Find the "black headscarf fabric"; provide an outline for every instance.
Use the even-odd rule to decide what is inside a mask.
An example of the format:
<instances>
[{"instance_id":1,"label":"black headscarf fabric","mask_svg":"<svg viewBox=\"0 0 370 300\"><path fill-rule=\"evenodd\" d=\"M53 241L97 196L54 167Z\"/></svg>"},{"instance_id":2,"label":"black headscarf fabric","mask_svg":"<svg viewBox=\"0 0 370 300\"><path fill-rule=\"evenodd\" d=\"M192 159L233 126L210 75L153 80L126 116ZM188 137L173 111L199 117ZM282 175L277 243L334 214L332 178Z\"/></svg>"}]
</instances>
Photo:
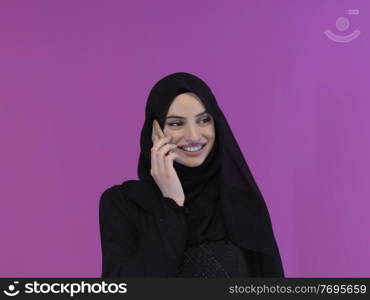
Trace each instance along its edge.
<instances>
[{"instance_id":1,"label":"black headscarf fabric","mask_svg":"<svg viewBox=\"0 0 370 300\"><path fill-rule=\"evenodd\" d=\"M198 77L188 73L181 72L168 75L156 83L150 92L146 105L145 118L140 140L141 150L138 167L139 180L155 182L150 173L151 165L152 131L152 123L155 118L163 129L169 107L176 96L182 93L191 92L198 96L207 110L213 116L215 127L215 141L214 146L204 162L199 167L188 167L174 161L174 166L183 187L185 195L185 205L190 211L188 218L190 225L189 233L193 241L206 238L213 239L221 238L226 234L235 244L247 249L268 255L277 266L281 267L280 255L275 240L267 207L224 115L218 105L215 97L207 84ZM223 218L214 216L222 213L226 228L215 221Z\"/></svg>"}]
</instances>

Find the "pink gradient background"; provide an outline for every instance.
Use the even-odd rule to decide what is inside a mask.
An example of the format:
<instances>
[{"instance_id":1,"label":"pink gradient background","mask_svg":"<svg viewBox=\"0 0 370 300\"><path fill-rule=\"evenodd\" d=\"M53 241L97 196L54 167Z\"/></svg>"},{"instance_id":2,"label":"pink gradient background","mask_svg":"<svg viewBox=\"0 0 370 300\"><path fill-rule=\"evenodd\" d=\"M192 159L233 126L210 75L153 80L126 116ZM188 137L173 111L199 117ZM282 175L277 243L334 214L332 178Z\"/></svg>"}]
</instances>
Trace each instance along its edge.
<instances>
[{"instance_id":1,"label":"pink gradient background","mask_svg":"<svg viewBox=\"0 0 370 300\"><path fill-rule=\"evenodd\" d=\"M0 230L1 242L0 277L100 277L101 259L98 214L99 197L106 188L137 177L136 170L139 153L139 136L144 117L145 103L150 90L157 80L173 72L184 71L200 76L209 84L226 116L268 205L287 277L370 277L370 271L370 184L370 112L370 43L370 1L292 1L257 0L241 1L103 1L0 1ZM360 28L361 36L349 43L334 43L323 34L326 28L343 35ZM341 33L335 27L336 18L346 15L352 22L347 32ZM358 16L348 16L347 9L360 9Z\"/></svg>"}]
</instances>

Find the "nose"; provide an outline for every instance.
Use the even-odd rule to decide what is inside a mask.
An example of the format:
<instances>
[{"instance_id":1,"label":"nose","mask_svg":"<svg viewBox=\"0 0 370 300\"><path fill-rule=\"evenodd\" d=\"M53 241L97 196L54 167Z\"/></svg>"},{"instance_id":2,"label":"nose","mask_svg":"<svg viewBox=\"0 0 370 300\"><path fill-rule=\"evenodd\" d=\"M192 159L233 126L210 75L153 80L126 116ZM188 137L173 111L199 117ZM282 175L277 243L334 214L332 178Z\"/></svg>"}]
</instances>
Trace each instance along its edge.
<instances>
[{"instance_id":1,"label":"nose","mask_svg":"<svg viewBox=\"0 0 370 300\"><path fill-rule=\"evenodd\" d=\"M201 135L199 130L195 124L188 124L186 127L185 132L185 136L184 136L187 143L195 143L200 142L201 138Z\"/></svg>"}]
</instances>

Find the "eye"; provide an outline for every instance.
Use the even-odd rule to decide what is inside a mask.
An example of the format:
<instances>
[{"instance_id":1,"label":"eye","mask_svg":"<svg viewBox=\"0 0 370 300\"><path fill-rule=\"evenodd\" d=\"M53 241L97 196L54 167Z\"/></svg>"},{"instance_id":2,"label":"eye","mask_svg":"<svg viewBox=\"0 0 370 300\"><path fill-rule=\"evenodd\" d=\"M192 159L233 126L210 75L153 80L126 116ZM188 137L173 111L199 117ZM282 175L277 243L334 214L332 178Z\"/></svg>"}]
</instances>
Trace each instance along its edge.
<instances>
[{"instance_id":1,"label":"eye","mask_svg":"<svg viewBox=\"0 0 370 300\"><path fill-rule=\"evenodd\" d=\"M177 122L171 122L167 123L168 126L175 127L181 126L183 123L179 121Z\"/></svg>"},{"instance_id":2,"label":"eye","mask_svg":"<svg viewBox=\"0 0 370 300\"><path fill-rule=\"evenodd\" d=\"M212 120L211 119L210 117L206 117L202 119L201 122L204 123L208 123Z\"/></svg>"}]
</instances>

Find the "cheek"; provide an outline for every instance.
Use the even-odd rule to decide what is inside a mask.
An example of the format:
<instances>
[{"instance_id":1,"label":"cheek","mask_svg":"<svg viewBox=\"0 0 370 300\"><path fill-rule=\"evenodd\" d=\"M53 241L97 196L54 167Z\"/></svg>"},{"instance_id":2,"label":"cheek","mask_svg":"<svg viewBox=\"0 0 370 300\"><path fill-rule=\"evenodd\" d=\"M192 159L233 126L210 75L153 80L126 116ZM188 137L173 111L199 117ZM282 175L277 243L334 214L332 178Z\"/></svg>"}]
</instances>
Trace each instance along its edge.
<instances>
[{"instance_id":1,"label":"cheek","mask_svg":"<svg viewBox=\"0 0 370 300\"><path fill-rule=\"evenodd\" d=\"M209 146L208 151L209 153L211 151L215 144L215 139L214 138L210 138Z\"/></svg>"},{"instance_id":2,"label":"cheek","mask_svg":"<svg viewBox=\"0 0 370 300\"><path fill-rule=\"evenodd\" d=\"M166 137L169 136L171 137L171 139L170 143L174 141L175 139L176 141L176 134L175 134L169 130L165 127L164 128L163 132Z\"/></svg>"},{"instance_id":3,"label":"cheek","mask_svg":"<svg viewBox=\"0 0 370 300\"><path fill-rule=\"evenodd\" d=\"M214 143L215 139L215 136L213 132L211 132L208 134L207 135L208 140L212 143Z\"/></svg>"},{"instance_id":4,"label":"cheek","mask_svg":"<svg viewBox=\"0 0 370 300\"><path fill-rule=\"evenodd\" d=\"M163 129L163 132L166 136L169 135L169 131L166 125Z\"/></svg>"},{"instance_id":5,"label":"cheek","mask_svg":"<svg viewBox=\"0 0 370 300\"><path fill-rule=\"evenodd\" d=\"M173 136L173 132L170 130L169 130L167 126L164 126L163 131L163 132L165 135L166 136Z\"/></svg>"},{"instance_id":6,"label":"cheek","mask_svg":"<svg viewBox=\"0 0 370 300\"><path fill-rule=\"evenodd\" d=\"M210 139L214 139L215 137L215 130L214 126L210 126L207 128L207 132L205 132L205 135Z\"/></svg>"}]
</instances>

